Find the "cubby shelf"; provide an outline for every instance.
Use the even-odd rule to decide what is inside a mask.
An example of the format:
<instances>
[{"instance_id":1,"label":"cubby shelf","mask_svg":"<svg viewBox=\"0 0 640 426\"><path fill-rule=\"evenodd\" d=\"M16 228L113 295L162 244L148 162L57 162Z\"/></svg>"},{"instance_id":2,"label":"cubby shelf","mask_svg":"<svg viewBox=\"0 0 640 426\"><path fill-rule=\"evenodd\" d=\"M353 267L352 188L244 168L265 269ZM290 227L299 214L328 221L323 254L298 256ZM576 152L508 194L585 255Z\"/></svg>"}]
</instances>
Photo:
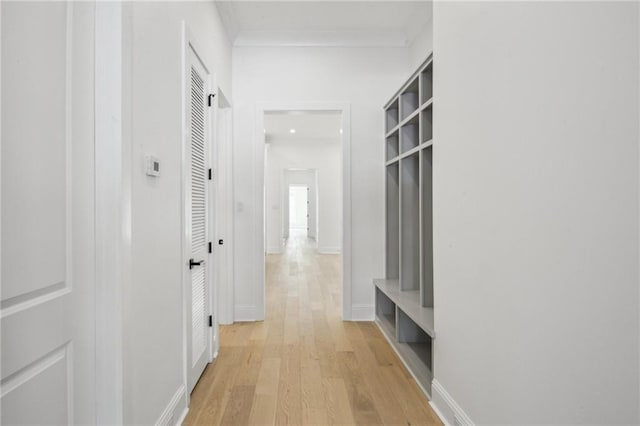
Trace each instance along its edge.
<instances>
[{"instance_id":1,"label":"cubby shelf","mask_svg":"<svg viewBox=\"0 0 640 426\"><path fill-rule=\"evenodd\" d=\"M433 377L433 363L432 356L435 339L433 283L433 200L432 194L433 136L433 63L431 55L385 106L386 230L386 279L374 279L376 305L376 322L385 336L426 394L430 396Z\"/></svg>"},{"instance_id":2,"label":"cubby shelf","mask_svg":"<svg viewBox=\"0 0 640 426\"><path fill-rule=\"evenodd\" d=\"M397 157L399 153L399 133L397 129L395 131L389 134L386 138L386 156L387 160Z\"/></svg>"},{"instance_id":3,"label":"cubby shelf","mask_svg":"<svg viewBox=\"0 0 640 426\"><path fill-rule=\"evenodd\" d=\"M399 279L374 279L375 287L381 292L397 306L400 306L400 309L431 337L435 339L434 314L434 308L421 306L419 299L419 291L399 291Z\"/></svg>"}]
</instances>

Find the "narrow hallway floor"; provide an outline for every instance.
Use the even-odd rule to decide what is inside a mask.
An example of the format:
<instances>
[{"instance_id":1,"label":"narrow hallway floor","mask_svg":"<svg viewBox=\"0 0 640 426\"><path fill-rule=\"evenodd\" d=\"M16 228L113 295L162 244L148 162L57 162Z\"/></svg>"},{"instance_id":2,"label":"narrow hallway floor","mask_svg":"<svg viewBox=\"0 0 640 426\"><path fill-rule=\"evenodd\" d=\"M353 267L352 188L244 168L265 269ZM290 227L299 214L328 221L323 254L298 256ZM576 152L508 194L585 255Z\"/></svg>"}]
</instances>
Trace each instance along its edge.
<instances>
[{"instance_id":1,"label":"narrow hallway floor","mask_svg":"<svg viewBox=\"0 0 640 426\"><path fill-rule=\"evenodd\" d=\"M206 370L192 393L191 406L184 425L267 425L276 424L305 425L351 424L372 425L382 424L397 425L442 424L430 407L426 398L373 322L342 322L341 317L342 295L341 255L321 255L316 252L313 242L300 233L292 233L286 245L286 253L279 255L268 255L266 259L267 301L265 321L221 326L219 356Z\"/></svg>"}]
</instances>

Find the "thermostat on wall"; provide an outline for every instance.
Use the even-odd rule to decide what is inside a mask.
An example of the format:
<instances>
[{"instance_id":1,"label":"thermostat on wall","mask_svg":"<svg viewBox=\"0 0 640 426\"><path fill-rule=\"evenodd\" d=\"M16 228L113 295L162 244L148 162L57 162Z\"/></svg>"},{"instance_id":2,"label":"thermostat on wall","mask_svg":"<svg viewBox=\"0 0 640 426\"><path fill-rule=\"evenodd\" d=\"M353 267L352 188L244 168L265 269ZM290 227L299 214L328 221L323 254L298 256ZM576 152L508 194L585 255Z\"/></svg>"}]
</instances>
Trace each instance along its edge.
<instances>
[{"instance_id":1,"label":"thermostat on wall","mask_svg":"<svg viewBox=\"0 0 640 426\"><path fill-rule=\"evenodd\" d=\"M156 177L160 175L160 164L158 158L155 157L150 155L146 155L148 156L145 156L145 169L146 175Z\"/></svg>"}]
</instances>

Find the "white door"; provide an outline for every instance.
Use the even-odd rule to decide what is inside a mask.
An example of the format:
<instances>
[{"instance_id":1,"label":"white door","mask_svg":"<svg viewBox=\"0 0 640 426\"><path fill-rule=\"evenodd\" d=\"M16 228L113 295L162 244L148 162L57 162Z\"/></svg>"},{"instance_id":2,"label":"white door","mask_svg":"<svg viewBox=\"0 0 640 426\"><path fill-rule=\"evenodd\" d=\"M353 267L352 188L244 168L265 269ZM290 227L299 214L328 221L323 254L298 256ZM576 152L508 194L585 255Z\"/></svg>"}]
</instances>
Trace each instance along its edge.
<instances>
[{"instance_id":1,"label":"white door","mask_svg":"<svg viewBox=\"0 0 640 426\"><path fill-rule=\"evenodd\" d=\"M307 211L308 219L308 237L313 239L317 239L316 201L316 188L317 188L315 176L315 171L310 172L311 178L313 183L309 186L307 203L308 207Z\"/></svg>"},{"instance_id":2,"label":"white door","mask_svg":"<svg viewBox=\"0 0 640 426\"><path fill-rule=\"evenodd\" d=\"M290 196L289 209L290 225L290 229L292 229L308 231L308 187L304 186L297 186L291 185L289 190Z\"/></svg>"},{"instance_id":3,"label":"white door","mask_svg":"<svg viewBox=\"0 0 640 426\"><path fill-rule=\"evenodd\" d=\"M95 327L94 155L93 75L95 7L92 3L38 2L1 2L1 18L2 157L1 162L2 221L1 228L1 393L0 424L95 424Z\"/></svg>"},{"instance_id":4,"label":"white door","mask_svg":"<svg viewBox=\"0 0 640 426\"><path fill-rule=\"evenodd\" d=\"M207 162L210 145L210 129L211 109L207 105L210 92L210 74L198 56L190 42L187 54L186 103L186 129L187 133L185 162L186 166L186 195L185 260L187 276L186 283L187 337L187 375L189 392L191 392L210 359L209 353L211 334L209 322L210 308L209 279L209 241L208 236L209 214L208 197L209 193L208 166Z\"/></svg>"}]
</instances>

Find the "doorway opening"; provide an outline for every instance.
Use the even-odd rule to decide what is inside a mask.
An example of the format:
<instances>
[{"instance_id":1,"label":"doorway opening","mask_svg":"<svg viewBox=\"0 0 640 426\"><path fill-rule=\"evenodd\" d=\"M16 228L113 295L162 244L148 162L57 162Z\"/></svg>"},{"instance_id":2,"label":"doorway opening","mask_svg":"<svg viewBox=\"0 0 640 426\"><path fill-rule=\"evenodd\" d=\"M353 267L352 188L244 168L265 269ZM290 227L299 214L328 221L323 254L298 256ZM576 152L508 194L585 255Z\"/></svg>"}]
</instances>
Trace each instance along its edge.
<instances>
[{"instance_id":1,"label":"doorway opening","mask_svg":"<svg viewBox=\"0 0 640 426\"><path fill-rule=\"evenodd\" d=\"M264 172L261 176L264 193L262 222L265 254L263 252L263 277L268 277L269 256L293 254L292 248L296 247L311 256L334 254L340 270L340 286L334 296L344 319L350 319L350 223L349 198L348 135L348 107L320 109L265 109L261 111L259 123L263 135L261 151L264 156ZM263 310L266 299L266 280L263 278L261 291ZM296 257L301 260L299 252Z\"/></svg>"}]
</instances>

